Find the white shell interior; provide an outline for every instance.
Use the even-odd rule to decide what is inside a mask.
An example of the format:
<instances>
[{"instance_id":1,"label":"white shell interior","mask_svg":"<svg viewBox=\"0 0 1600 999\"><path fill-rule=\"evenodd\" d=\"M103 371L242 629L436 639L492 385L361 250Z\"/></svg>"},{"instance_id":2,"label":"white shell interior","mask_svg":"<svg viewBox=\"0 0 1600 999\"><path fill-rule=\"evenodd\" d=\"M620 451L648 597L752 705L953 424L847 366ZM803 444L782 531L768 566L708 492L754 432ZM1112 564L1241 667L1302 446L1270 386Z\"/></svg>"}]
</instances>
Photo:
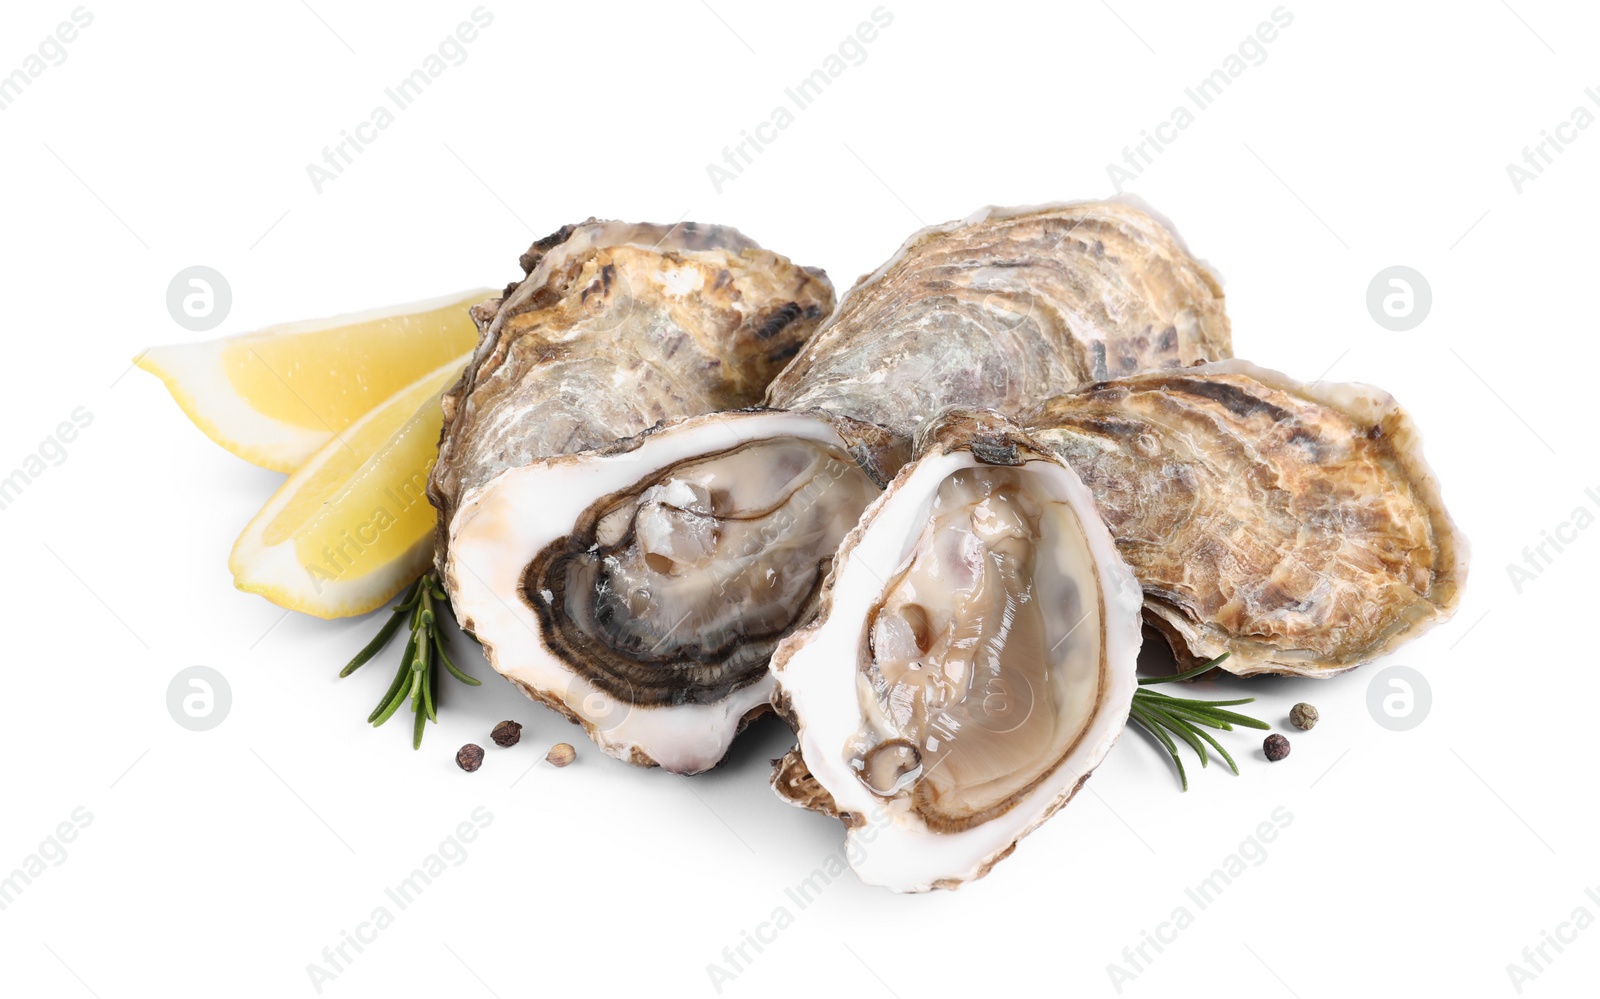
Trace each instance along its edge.
<instances>
[{"instance_id":1,"label":"white shell interior","mask_svg":"<svg viewBox=\"0 0 1600 999\"><path fill-rule=\"evenodd\" d=\"M1016 797L1010 809L960 831L935 831L917 814L905 790L886 798L872 792L858 775L855 762L863 728L877 723L860 696L863 632L873 608L882 601L887 583L907 569L930 517L941 484L957 470L982 466L968 451L934 452L909 465L868 512L836 557L831 593L821 618L810 627L788 636L774 657L774 673L798 723L800 752L811 773L830 794L837 808L862 819L850 826L848 855L861 880L904 892L951 886L984 874L1015 842L1060 807L1107 752L1125 724L1134 689L1142 596L1133 574L1118 555L1085 487L1069 469L1054 460L1035 458L1022 467L1029 486L1040 498L1064 504L1078 521L1082 544L1060 544L1035 552L1037 577L1099 578L1098 614L1085 620L1085 628L1098 623L1095 633L1073 636L1074 651L1060 660L1064 675L1050 684L1058 697L1093 696L1093 704L1063 704L1060 715L1078 736L1058 766ZM1083 673L1081 650L1093 651L1104 670L1092 679Z\"/></svg>"},{"instance_id":2,"label":"white shell interior","mask_svg":"<svg viewBox=\"0 0 1600 999\"><path fill-rule=\"evenodd\" d=\"M714 702L655 706L627 704L580 676L545 646L538 617L521 596L521 576L530 560L548 545L572 532L576 520L600 498L630 488L663 468L765 437L790 437L844 449L845 445L826 420L814 416L772 411L719 414L680 421L648 436L632 451L612 454L590 452L551 458L506 471L465 496L451 525L446 574L452 580L456 615L482 642L492 665L502 674L562 704L579 717L592 739L609 755L637 762L640 754L676 773L698 773L721 761L746 714L769 700L772 684L770 674Z\"/></svg>"}]
</instances>

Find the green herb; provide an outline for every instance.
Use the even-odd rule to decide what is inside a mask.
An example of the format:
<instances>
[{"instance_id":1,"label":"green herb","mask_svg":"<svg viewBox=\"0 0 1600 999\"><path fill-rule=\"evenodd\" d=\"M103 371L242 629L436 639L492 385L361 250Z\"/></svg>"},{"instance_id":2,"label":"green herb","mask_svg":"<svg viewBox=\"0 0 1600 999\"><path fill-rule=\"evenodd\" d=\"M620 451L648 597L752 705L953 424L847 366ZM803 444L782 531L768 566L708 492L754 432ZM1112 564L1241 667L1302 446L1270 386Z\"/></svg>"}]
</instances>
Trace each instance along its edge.
<instances>
[{"instance_id":1,"label":"green herb","mask_svg":"<svg viewBox=\"0 0 1600 999\"><path fill-rule=\"evenodd\" d=\"M1198 754L1203 768L1209 763L1207 745L1215 750L1226 762L1236 776L1239 772L1235 761L1205 728L1232 731L1235 725L1264 730L1271 727L1266 722L1225 709L1254 702L1254 698L1212 701L1177 697L1146 688L1150 685L1187 680L1206 672L1220 664L1229 654L1225 653L1211 661L1173 675L1140 679L1130 711L1130 719L1148 731L1167 752L1176 766L1183 790L1188 790L1187 777L1174 735L1186 743Z\"/></svg>"},{"instance_id":2,"label":"green herb","mask_svg":"<svg viewBox=\"0 0 1600 999\"><path fill-rule=\"evenodd\" d=\"M474 686L481 685L479 680L461 671L451 660L438 625L438 614L450 612L449 601L434 572L429 571L401 592L389 619L374 638L340 672L339 677L347 677L369 661L389 643L404 622L409 622L409 638L393 681L367 720L376 727L383 724L409 699L414 716L413 747L419 749L426 721L437 721L434 693L434 678L440 666L461 682Z\"/></svg>"}]
</instances>

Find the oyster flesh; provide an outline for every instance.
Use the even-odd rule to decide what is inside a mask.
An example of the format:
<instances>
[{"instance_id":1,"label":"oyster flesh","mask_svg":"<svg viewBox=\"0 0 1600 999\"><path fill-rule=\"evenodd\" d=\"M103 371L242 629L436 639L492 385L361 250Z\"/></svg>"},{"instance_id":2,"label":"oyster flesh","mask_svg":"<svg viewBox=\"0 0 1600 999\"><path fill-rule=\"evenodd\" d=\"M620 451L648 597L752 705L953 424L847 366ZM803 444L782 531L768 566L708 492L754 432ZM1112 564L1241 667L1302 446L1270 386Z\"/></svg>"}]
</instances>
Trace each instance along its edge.
<instances>
[{"instance_id":1,"label":"oyster flesh","mask_svg":"<svg viewBox=\"0 0 1600 999\"><path fill-rule=\"evenodd\" d=\"M538 514L540 544L517 540L526 569L517 588L500 590L539 635L527 648L606 693L595 705L637 726L650 715L660 743L629 736L630 754L679 770L704 768L722 757L742 718L766 704L772 684L765 667L775 643L814 615L818 589L847 530L911 453L911 435L942 408L953 405L1016 408L1115 372L1176 366L1229 353L1228 325L1217 283L1158 220L1128 204L1084 203L1021 209L984 209L966 220L918 232L883 267L857 284L822 330L826 351L805 350L767 393L768 408L686 418L632 441L530 466L494 486ZM720 745L705 739L704 718L711 716ZM591 719L592 733L611 724Z\"/></svg>"},{"instance_id":2,"label":"oyster flesh","mask_svg":"<svg viewBox=\"0 0 1600 999\"><path fill-rule=\"evenodd\" d=\"M1140 636L1140 588L1096 512L1092 496L1062 462L992 413L954 412L931 426L919 458L904 468L850 534L837 555L814 622L786 637L773 655L774 705L795 729L799 745L777 766L773 787L785 800L842 818L852 843L846 854L862 880L903 892L952 887L981 876L1074 795L1122 731L1132 701Z\"/></svg>"},{"instance_id":3,"label":"oyster flesh","mask_svg":"<svg viewBox=\"0 0 1600 999\"><path fill-rule=\"evenodd\" d=\"M474 312L482 337L460 381L444 398L445 426L428 493L439 512L438 566L459 622L481 641L491 664L530 695L581 723L607 752L637 763L661 762L688 773L715 764L744 714L732 703L686 703L682 713L634 711L634 705L691 702L658 662L675 660L665 644L675 622L637 616L629 601L642 598L619 590L590 619L645 665L631 672L613 672L614 659L592 645L580 649L540 626L539 592L545 586L605 586L620 515L594 500L638 482L635 456L655 451L645 431L660 421L751 404L832 307L832 287L820 271L797 266L728 228L682 224L672 227L589 221L540 240L522 260L526 278ZM660 484L640 505L641 563L663 567L694 558L694 545L714 543L714 513L729 502L731 515L746 515L745 495L721 480ZM588 514L586 544L611 547L597 558L565 557L549 578L529 571L541 558L552 559ZM697 677L719 692L738 685L737 671L699 660ZM679 634L698 656L717 640L692 622ZM572 461L571 454L593 448L617 461L604 466ZM801 456L785 454L773 462L799 478ZM663 590L700 583L685 571L660 584ZM637 636L646 626L658 627L645 644Z\"/></svg>"},{"instance_id":4,"label":"oyster flesh","mask_svg":"<svg viewBox=\"0 0 1600 999\"><path fill-rule=\"evenodd\" d=\"M1438 483L1425 462L1417 428L1389 395L1366 385L1298 383L1280 373L1232 360L1105 382L1079 394L1053 398L1022 418L1036 438L1062 456L1092 491L1121 551L1144 586L1146 619L1169 640L1180 661L1201 662L1230 652L1222 667L1239 675L1266 673L1325 676L1345 671L1391 651L1454 613L1467 572L1468 548L1443 506Z\"/></svg>"}]
</instances>

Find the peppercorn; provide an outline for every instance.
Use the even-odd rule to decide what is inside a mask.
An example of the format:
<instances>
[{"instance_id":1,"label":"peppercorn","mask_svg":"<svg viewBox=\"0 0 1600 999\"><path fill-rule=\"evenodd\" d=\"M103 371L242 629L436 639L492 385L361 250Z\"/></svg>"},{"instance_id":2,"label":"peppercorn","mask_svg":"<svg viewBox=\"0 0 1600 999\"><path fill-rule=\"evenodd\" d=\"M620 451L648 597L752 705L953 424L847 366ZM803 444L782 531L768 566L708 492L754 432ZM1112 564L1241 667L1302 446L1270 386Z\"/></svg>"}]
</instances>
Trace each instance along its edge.
<instances>
[{"instance_id":1,"label":"peppercorn","mask_svg":"<svg viewBox=\"0 0 1600 999\"><path fill-rule=\"evenodd\" d=\"M1263 744L1263 750L1268 760L1275 762L1283 759L1290 754L1290 741L1284 736L1276 733L1266 737Z\"/></svg>"},{"instance_id":2,"label":"peppercorn","mask_svg":"<svg viewBox=\"0 0 1600 999\"><path fill-rule=\"evenodd\" d=\"M461 747L456 756L456 763L463 770L469 772L476 771L481 765L485 753L481 746L469 743Z\"/></svg>"},{"instance_id":3,"label":"peppercorn","mask_svg":"<svg viewBox=\"0 0 1600 999\"><path fill-rule=\"evenodd\" d=\"M515 721L507 720L501 722L495 726L491 734L493 741L501 747L510 747L516 745L519 741L523 725Z\"/></svg>"},{"instance_id":4,"label":"peppercorn","mask_svg":"<svg viewBox=\"0 0 1600 999\"><path fill-rule=\"evenodd\" d=\"M1307 703L1302 702L1294 705L1289 716L1291 723L1296 727L1302 730L1311 730L1319 720L1319 713L1315 707Z\"/></svg>"},{"instance_id":5,"label":"peppercorn","mask_svg":"<svg viewBox=\"0 0 1600 999\"><path fill-rule=\"evenodd\" d=\"M565 743L560 743L552 747L547 754L546 758L549 763L558 768L566 767L576 759L576 753L574 747Z\"/></svg>"}]
</instances>

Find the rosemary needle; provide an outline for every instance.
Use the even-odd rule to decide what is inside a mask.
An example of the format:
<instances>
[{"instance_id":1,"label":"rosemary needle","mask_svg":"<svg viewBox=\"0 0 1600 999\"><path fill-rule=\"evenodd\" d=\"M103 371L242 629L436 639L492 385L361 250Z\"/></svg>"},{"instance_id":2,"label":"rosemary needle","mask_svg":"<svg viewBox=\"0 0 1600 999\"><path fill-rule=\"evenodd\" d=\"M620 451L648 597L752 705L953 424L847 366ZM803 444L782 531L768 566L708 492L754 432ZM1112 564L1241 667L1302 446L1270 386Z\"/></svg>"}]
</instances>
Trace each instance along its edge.
<instances>
[{"instance_id":1,"label":"rosemary needle","mask_svg":"<svg viewBox=\"0 0 1600 999\"><path fill-rule=\"evenodd\" d=\"M391 683L367 719L374 726L381 726L409 700L414 715L413 747L419 749L426 723L437 720L434 686L439 666L462 683L478 687L480 681L462 671L450 657L438 623L440 617L449 615L449 601L435 574L430 571L411 583L400 595L390 616L377 634L340 672L339 677L348 676L374 658L397 634L402 623L408 623L408 639Z\"/></svg>"},{"instance_id":2,"label":"rosemary needle","mask_svg":"<svg viewBox=\"0 0 1600 999\"><path fill-rule=\"evenodd\" d=\"M1208 745L1224 760L1235 775L1239 773L1236 761L1205 728L1231 732L1235 725L1257 729L1270 729L1269 723L1225 708L1252 703L1254 698L1209 701L1202 699L1176 697L1161 691L1145 689L1151 685L1187 680L1209 671L1228 657L1227 652L1213 660L1169 676L1139 679L1130 710L1130 719L1151 734L1170 756L1176 767L1183 791L1188 789L1187 775L1174 735L1193 748L1203 767L1209 764Z\"/></svg>"}]
</instances>

